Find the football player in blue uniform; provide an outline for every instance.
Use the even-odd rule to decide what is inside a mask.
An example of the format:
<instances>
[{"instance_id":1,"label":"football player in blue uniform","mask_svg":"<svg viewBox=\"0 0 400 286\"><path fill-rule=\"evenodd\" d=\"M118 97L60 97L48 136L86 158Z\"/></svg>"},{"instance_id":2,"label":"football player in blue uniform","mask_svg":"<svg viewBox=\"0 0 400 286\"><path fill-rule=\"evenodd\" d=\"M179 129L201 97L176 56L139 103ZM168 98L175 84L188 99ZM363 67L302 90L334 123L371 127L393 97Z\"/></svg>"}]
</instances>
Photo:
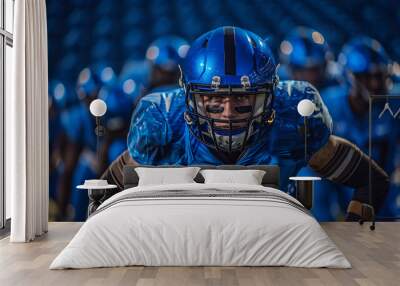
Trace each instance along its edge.
<instances>
[{"instance_id":1,"label":"football player in blue uniform","mask_svg":"<svg viewBox=\"0 0 400 286\"><path fill-rule=\"evenodd\" d=\"M132 107L138 101L140 96L143 95L144 90L149 83L150 77L151 66L148 60L130 60L124 64L119 76L119 88L124 95L131 100Z\"/></svg>"},{"instance_id":2,"label":"football player in blue uniform","mask_svg":"<svg viewBox=\"0 0 400 286\"><path fill-rule=\"evenodd\" d=\"M391 62L382 45L377 41L368 37L358 37L344 45L338 59L349 80L346 86L346 92L328 94L323 98L329 110L334 122L333 133L355 143L363 152L368 153L369 143L369 99L370 95L386 95L391 93ZM389 112L383 113L386 101L386 99L375 100L372 101L371 116L371 129L372 157L388 174L392 174L394 167L394 163L396 143L396 131L398 127L397 121ZM394 190L393 185L389 194L387 201L380 214L384 216L392 216L399 215L399 206L396 207L396 198L399 192ZM395 112L398 109L400 101L400 97L396 100L391 100L390 105Z\"/></svg>"},{"instance_id":3,"label":"football player in blue uniform","mask_svg":"<svg viewBox=\"0 0 400 286\"><path fill-rule=\"evenodd\" d=\"M59 80L52 79L49 83L49 159L49 219L54 220L57 218L59 209L57 203L58 192L57 185L60 173L63 170L65 153L63 151L65 147L65 131L61 123L61 118L66 110L79 103L76 93L66 83Z\"/></svg>"},{"instance_id":4,"label":"football player in blue uniform","mask_svg":"<svg viewBox=\"0 0 400 286\"><path fill-rule=\"evenodd\" d=\"M297 27L280 43L280 58L287 78L302 81L307 81L317 88L324 102L326 97L333 97L347 94L348 88L343 84L345 80L341 80L330 72L329 67L333 66L333 55L324 36L319 31L305 27ZM341 187L337 184L328 180L322 180L315 185L314 200L312 211L315 217L320 221L331 221L340 218L341 213L345 213L349 201L348 194L351 196L352 190ZM303 176L317 176L314 170L307 166L299 171L298 175ZM330 116L335 117L332 112L329 108Z\"/></svg>"},{"instance_id":5,"label":"football player in blue uniform","mask_svg":"<svg viewBox=\"0 0 400 286\"><path fill-rule=\"evenodd\" d=\"M319 90L324 87L335 83L328 72L328 66L333 60L333 55L324 36L318 31L313 29L301 26L291 31L287 37L280 43L280 59L282 64L286 67L289 78L295 80L306 81L312 84Z\"/></svg>"},{"instance_id":6,"label":"football player in blue uniform","mask_svg":"<svg viewBox=\"0 0 400 286\"><path fill-rule=\"evenodd\" d=\"M189 48L188 42L182 38L170 35L161 37L152 42L146 52L146 60L142 61L131 61L126 63L120 75L121 79L120 88L127 96L131 98L134 106L135 106L141 97L158 89L175 88L177 87L180 74L178 66L181 64Z\"/></svg>"},{"instance_id":7,"label":"football player in blue uniform","mask_svg":"<svg viewBox=\"0 0 400 286\"><path fill-rule=\"evenodd\" d=\"M146 61L140 62L128 62L124 67L121 73L121 81L120 88L124 94L133 100L134 109L141 97L147 94L159 91L173 90L179 87L179 82L180 72L179 67L186 56L189 46L188 42L182 38L170 35L161 37L151 43L146 52ZM125 143L122 145L120 140L109 146L109 159L115 159L115 155L128 154L125 136ZM122 147L124 146L123 152L120 152ZM113 191L109 191L110 196Z\"/></svg>"},{"instance_id":8,"label":"football player in blue uniform","mask_svg":"<svg viewBox=\"0 0 400 286\"><path fill-rule=\"evenodd\" d=\"M180 74L179 65L181 65L190 47L187 41L180 37L171 35L169 36L164 36L157 39L151 43L146 52L146 59L150 61L151 66L150 79L145 94L152 92L156 89L165 89L170 87L175 88L177 87Z\"/></svg>"},{"instance_id":9,"label":"football player in blue uniform","mask_svg":"<svg viewBox=\"0 0 400 286\"><path fill-rule=\"evenodd\" d=\"M100 64L90 68L86 67L80 73L77 82L77 93L80 100L79 104L70 108L61 115L61 122L66 134L65 153L64 167L58 183L59 196L58 201L60 209L60 219L77 220L84 220L86 217L86 211L88 203L87 193L76 191L75 186L83 183L83 179L96 178L101 173L98 169L99 165L96 159L96 142L94 117L90 114L89 107L90 102L98 97L99 90L104 86L110 86L116 83L116 77L112 68L106 65Z\"/></svg>"},{"instance_id":10,"label":"football player in blue uniform","mask_svg":"<svg viewBox=\"0 0 400 286\"><path fill-rule=\"evenodd\" d=\"M177 164L184 165L210 164L214 165L227 164L253 165L260 164L278 164L281 169L281 189L285 191L288 183L288 177L297 173L299 169L308 164L322 176L336 182L355 188L353 200L358 209L354 208L347 215L348 220L371 219L372 212L368 214L368 186L365 178L368 174L368 165L372 162L372 175L374 179L372 204L377 210L385 198L388 187L388 176L381 168L352 143L331 134L332 123L330 115L317 90L310 83L295 81L279 82L276 73L276 64L269 48L260 37L249 31L235 27L221 27L204 34L197 39L190 48L182 69L181 88L153 93L142 98L133 114L128 139L128 151L120 156L109 168L102 177L122 187L121 170L124 164L157 165ZM309 126L307 156L304 156L304 133L303 118L297 113L297 104L304 99L310 99L315 104L315 111L308 119Z\"/></svg>"},{"instance_id":11,"label":"football player in blue uniform","mask_svg":"<svg viewBox=\"0 0 400 286\"><path fill-rule=\"evenodd\" d=\"M102 139L100 151L100 167L99 165L100 174L107 168L109 164L117 158L126 148L126 139L129 128L130 116L132 115L133 107L131 98L129 97L119 89L105 86L100 89L98 97L106 103L107 107L107 111L102 119L105 126L105 133Z\"/></svg>"}]
</instances>

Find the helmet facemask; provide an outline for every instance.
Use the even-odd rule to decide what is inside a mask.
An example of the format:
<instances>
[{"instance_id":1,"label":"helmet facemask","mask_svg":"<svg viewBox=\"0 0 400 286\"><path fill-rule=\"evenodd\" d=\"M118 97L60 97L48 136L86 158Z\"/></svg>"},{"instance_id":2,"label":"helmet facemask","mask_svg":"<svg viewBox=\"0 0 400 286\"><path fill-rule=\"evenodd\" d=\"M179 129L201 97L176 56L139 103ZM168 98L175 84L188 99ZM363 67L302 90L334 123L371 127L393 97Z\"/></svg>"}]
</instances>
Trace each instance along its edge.
<instances>
[{"instance_id":1,"label":"helmet facemask","mask_svg":"<svg viewBox=\"0 0 400 286\"><path fill-rule=\"evenodd\" d=\"M228 161L233 161L238 152L242 153L245 148L255 140L255 135L261 133L265 125L270 124L274 113L272 107L274 89L278 82L276 71L277 67L272 52L266 43L257 35L249 31L236 27L227 26L217 28L206 33L193 42L183 65L180 82L185 91L186 99L186 106L185 119L191 133L200 141L218 152L224 152L223 157L227 154ZM216 102L223 102L223 104L208 104L209 99L204 97L221 97ZM248 97L243 102L237 97Z\"/></svg>"},{"instance_id":2,"label":"helmet facemask","mask_svg":"<svg viewBox=\"0 0 400 286\"><path fill-rule=\"evenodd\" d=\"M213 149L227 153L242 152L245 147L259 131L261 126L267 123L273 112L272 108L273 94L273 85L266 84L265 86L253 88L235 87L230 86L214 88L216 86L192 85L186 89L187 94L186 98L187 110L185 113L185 119L192 134L202 142Z\"/></svg>"}]
</instances>

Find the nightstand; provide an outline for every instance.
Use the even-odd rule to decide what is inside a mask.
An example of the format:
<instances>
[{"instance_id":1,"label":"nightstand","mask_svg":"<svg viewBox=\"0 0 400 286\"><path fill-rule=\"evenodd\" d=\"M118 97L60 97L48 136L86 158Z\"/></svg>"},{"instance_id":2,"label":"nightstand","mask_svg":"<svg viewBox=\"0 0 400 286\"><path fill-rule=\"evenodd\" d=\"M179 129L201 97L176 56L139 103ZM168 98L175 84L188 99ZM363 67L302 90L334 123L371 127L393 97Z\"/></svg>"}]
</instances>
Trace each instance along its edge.
<instances>
[{"instance_id":1,"label":"nightstand","mask_svg":"<svg viewBox=\"0 0 400 286\"><path fill-rule=\"evenodd\" d=\"M290 177L289 179L295 182L295 195L296 199L300 201L307 209L311 209L312 207L313 201L313 197L314 181L318 181L322 179L319 177L314 177L301 176L297 177Z\"/></svg>"}]
</instances>

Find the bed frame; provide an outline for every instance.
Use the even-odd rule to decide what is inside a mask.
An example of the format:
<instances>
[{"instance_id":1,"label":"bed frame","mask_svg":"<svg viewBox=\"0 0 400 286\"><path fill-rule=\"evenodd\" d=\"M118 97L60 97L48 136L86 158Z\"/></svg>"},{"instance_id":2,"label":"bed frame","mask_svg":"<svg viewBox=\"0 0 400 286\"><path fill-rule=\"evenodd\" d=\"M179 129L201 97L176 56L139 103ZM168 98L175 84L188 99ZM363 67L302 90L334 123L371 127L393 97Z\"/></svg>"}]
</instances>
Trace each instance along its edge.
<instances>
[{"instance_id":1,"label":"bed frame","mask_svg":"<svg viewBox=\"0 0 400 286\"><path fill-rule=\"evenodd\" d=\"M280 184L279 176L280 174L279 167L275 165L252 165L248 166L236 165L222 165L218 166L208 165L192 165L195 167L200 167L202 170L207 169L235 170L247 170L251 169L262 170L267 171L263 178L262 183L263 186L277 188L279 189ZM124 189L138 186L139 177L134 169L139 166L125 165L123 171L123 181ZM200 173L193 179L198 183L204 183L204 179ZM141 166L144 167L170 168L174 168L185 167L183 166Z\"/></svg>"},{"instance_id":2,"label":"bed frame","mask_svg":"<svg viewBox=\"0 0 400 286\"><path fill-rule=\"evenodd\" d=\"M248 169L262 170L267 171L262 180L262 185L267 187L280 188L280 171L279 166L275 165L251 165L247 166L239 165L222 165L218 166L210 165L192 165L203 169L239 170L250 170ZM88 217L97 209L100 204L113 195L118 192L111 190L91 190L89 193ZM139 179L138 175L134 169L139 165L125 165L123 168L123 183L124 189L135 187L138 185ZM173 168L186 167L184 166L174 165L152 166L141 165L140 167L159 168ZM198 183L204 183L204 179L200 173L193 179Z\"/></svg>"}]
</instances>

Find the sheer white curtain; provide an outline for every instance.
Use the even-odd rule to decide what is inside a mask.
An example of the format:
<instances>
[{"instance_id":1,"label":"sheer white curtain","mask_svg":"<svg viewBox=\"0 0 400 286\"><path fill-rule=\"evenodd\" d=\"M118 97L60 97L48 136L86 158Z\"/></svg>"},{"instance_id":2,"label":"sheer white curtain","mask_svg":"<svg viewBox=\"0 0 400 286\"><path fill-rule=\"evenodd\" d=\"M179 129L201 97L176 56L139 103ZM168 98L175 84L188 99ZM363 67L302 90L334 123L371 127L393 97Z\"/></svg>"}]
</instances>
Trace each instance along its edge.
<instances>
[{"instance_id":1,"label":"sheer white curtain","mask_svg":"<svg viewBox=\"0 0 400 286\"><path fill-rule=\"evenodd\" d=\"M45 0L19 0L15 2L14 35L14 52L13 91L12 96L6 99L6 164L7 168L6 179L6 187L11 188L11 200L12 204L11 219L11 233L10 242L28 242L47 231L48 227L48 92L47 28Z\"/></svg>"}]
</instances>

